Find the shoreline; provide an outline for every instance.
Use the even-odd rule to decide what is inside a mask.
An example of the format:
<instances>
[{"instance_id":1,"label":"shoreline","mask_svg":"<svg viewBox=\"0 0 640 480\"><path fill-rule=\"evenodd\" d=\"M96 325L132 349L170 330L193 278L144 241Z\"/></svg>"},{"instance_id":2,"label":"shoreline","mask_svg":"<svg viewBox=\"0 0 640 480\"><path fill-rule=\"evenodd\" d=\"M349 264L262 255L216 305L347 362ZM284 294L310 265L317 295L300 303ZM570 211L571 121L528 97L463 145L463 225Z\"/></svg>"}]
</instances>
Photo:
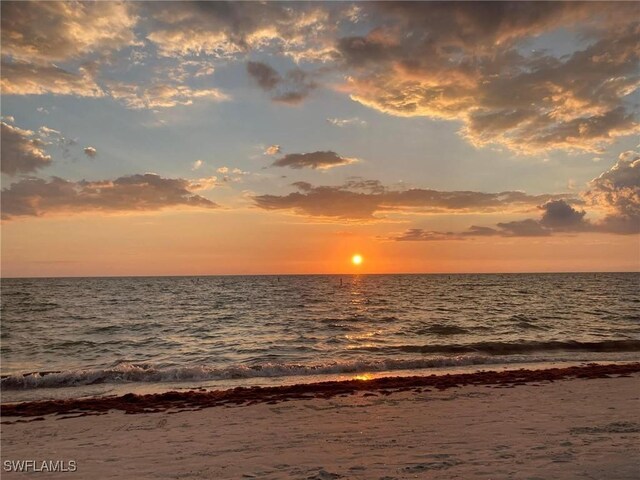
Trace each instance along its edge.
<instances>
[{"instance_id":1,"label":"shoreline","mask_svg":"<svg viewBox=\"0 0 640 480\"><path fill-rule=\"evenodd\" d=\"M44 420L44 415L65 415L58 418L73 418L87 416L103 415L115 410L131 414L190 411L214 407L251 405L263 403L271 405L292 400L327 399L339 396L347 396L360 393L389 395L393 393L412 391L420 393L466 386L483 386L497 388L511 388L517 386L577 378L589 379L625 376L640 372L640 362L621 364L591 364L579 366L539 369L523 369L500 371L483 371L440 375L367 378L299 384L294 385L239 387L223 390L209 390L203 389L147 394L137 394L129 393L118 396L57 400L31 401L16 403L3 403L0 407L0 416L5 424ZM5 420L6 417L33 417L28 420Z\"/></svg>"},{"instance_id":2,"label":"shoreline","mask_svg":"<svg viewBox=\"0 0 640 480\"><path fill-rule=\"evenodd\" d=\"M113 410L94 416L47 415L34 423L30 418L2 425L2 464L21 461L74 463L81 478L159 480L188 478L194 480L256 478L269 480L408 480L417 478L445 480L538 479L614 478L618 480L636 480L639 464L637 446L640 441L640 420L637 413L640 391L640 373L584 369L568 376L556 371L546 376L549 381L460 385L450 389L453 380L441 384L442 388L364 391L325 398L316 395L278 404L264 402L238 408L175 409L139 415ZM2 477L8 480L25 478L25 472L4 471ZM42 478L65 479L70 473L41 472Z\"/></svg>"}]
</instances>

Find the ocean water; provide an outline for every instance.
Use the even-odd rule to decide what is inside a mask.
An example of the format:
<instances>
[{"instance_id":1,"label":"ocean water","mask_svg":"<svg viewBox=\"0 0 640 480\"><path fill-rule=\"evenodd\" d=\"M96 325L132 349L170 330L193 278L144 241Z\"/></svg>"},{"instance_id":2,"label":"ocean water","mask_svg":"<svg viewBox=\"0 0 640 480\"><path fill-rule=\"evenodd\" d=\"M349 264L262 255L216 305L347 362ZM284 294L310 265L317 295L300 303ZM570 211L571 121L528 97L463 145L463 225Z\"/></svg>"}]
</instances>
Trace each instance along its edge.
<instances>
[{"instance_id":1,"label":"ocean water","mask_svg":"<svg viewBox=\"0 0 640 480\"><path fill-rule=\"evenodd\" d=\"M584 273L574 274L233 276L30 279L6 279L2 280L1 369L2 401L107 394L114 392L226 385L247 385L401 373L426 374L448 368L484 369L547 363L632 361L640 359L640 273Z\"/></svg>"}]
</instances>

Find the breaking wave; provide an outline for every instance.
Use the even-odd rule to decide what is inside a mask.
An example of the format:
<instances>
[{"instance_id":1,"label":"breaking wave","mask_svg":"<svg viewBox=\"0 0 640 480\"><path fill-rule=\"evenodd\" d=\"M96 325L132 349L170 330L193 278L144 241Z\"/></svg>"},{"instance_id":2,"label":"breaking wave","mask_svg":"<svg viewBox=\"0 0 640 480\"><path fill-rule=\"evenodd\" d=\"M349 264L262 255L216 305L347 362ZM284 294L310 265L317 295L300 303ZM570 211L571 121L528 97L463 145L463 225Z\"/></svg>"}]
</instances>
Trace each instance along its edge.
<instances>
[{"instance_id":1,"label":"breaking wave","mask_svg":"<svg viewBox=\"0 0 640 480\"><path fill-rule=\"evenodd\" d=\"M67 387L73 387L109 383L146 382L156 383L163 382L220 380L265 377L280 377L391 371L398 370L413 370L453 366L460 366L505 363L516 363L531 362L531 358L522 357L505 360L493 356L473 355L447 356L418 359L394 359L361 361L352 360L312 365L276 363L267 363L255 365L236 365L222 368L207 366L191 366L160 368L145 364L124 363L108 369L78 370L54 372L39 372L7 376L1 379L2 390Z\"/></svg>"},{"instance_id":2,"label":"breaking wave","mask_svg":"<svg viewBox=\"0 0 640 480\"><path fill-rule=\"evenodd\" d=\"M263 363L248 365L235 365L220 367L206 365L169 367L162 368L149 364L121 363L111 368L28 373L6 376L1 379L0 386L5 390L85 386L106 383L199 381L270 377L281 377L392 371L397 370L414 370L454 366L526 363L546 361L543 352L554 351L615 352L640 352L640 340L610 340L601 342L558 341L546 342L487 342L464 345L404 345L389 347L360 347L370 351L382 351L388 355L395 353L432 354L428 357L416 358L397 358L346 360L315 364ZM536 352L541 352L543 356L531 356Z\"/></svg>"}]
</instances>

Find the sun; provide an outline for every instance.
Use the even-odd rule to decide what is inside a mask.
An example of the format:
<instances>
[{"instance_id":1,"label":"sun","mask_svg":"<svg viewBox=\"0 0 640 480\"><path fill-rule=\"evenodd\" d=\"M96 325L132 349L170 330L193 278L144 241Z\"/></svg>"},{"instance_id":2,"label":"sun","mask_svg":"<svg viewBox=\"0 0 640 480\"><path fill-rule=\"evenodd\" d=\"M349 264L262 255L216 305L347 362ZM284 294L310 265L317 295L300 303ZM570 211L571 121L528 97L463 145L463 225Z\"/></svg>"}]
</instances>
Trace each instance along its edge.
<instances>
[{"instance_id":1,"label":"sun","mask_svg":"<svg viewBox=\"0 0 640 480\"><path fill-rule=\"evenodd\" d=\"M354 254L351 260L354 265L358 265L362 264L363 260L363 257L359 254Z\"/></svg>"}]
</instances>

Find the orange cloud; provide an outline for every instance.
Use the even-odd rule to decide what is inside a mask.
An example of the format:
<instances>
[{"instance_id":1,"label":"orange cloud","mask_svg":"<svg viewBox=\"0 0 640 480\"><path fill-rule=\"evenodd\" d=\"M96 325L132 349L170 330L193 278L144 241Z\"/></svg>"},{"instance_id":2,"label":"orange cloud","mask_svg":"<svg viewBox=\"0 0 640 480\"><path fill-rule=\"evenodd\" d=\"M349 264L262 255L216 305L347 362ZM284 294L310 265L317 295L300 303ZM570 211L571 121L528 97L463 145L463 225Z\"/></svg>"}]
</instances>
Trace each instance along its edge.
<instances>
[{"instance_id":1,"label":"orange cloud","mask_svg":"<svg viewBox=\"0 0 640 480\"><path fill-rule=\"evenodd\" d=\"M1 33L3 54L22 61L38 63L73 59L88 53L106 53L136 43L133 28L138 20L133 11L134 5L128 2L24 2L10 1L1 3L2 24Z\"/></svg>"},{"instance_id":2,"label":"orange cloud","mask_svg":"<svg viewBox=\"0 0 640 480\"><path fill-rule=\"evenodd\" d=\"M96 82L92 73L86 69L81 68L78 73L73 73L53 65L42 65L23 63L11 63L2 61L1 83L3 95L40 95L48 93L56 95L73 95L83 97L101 97L106 94Z\"/></svg>"}]
</instances>

